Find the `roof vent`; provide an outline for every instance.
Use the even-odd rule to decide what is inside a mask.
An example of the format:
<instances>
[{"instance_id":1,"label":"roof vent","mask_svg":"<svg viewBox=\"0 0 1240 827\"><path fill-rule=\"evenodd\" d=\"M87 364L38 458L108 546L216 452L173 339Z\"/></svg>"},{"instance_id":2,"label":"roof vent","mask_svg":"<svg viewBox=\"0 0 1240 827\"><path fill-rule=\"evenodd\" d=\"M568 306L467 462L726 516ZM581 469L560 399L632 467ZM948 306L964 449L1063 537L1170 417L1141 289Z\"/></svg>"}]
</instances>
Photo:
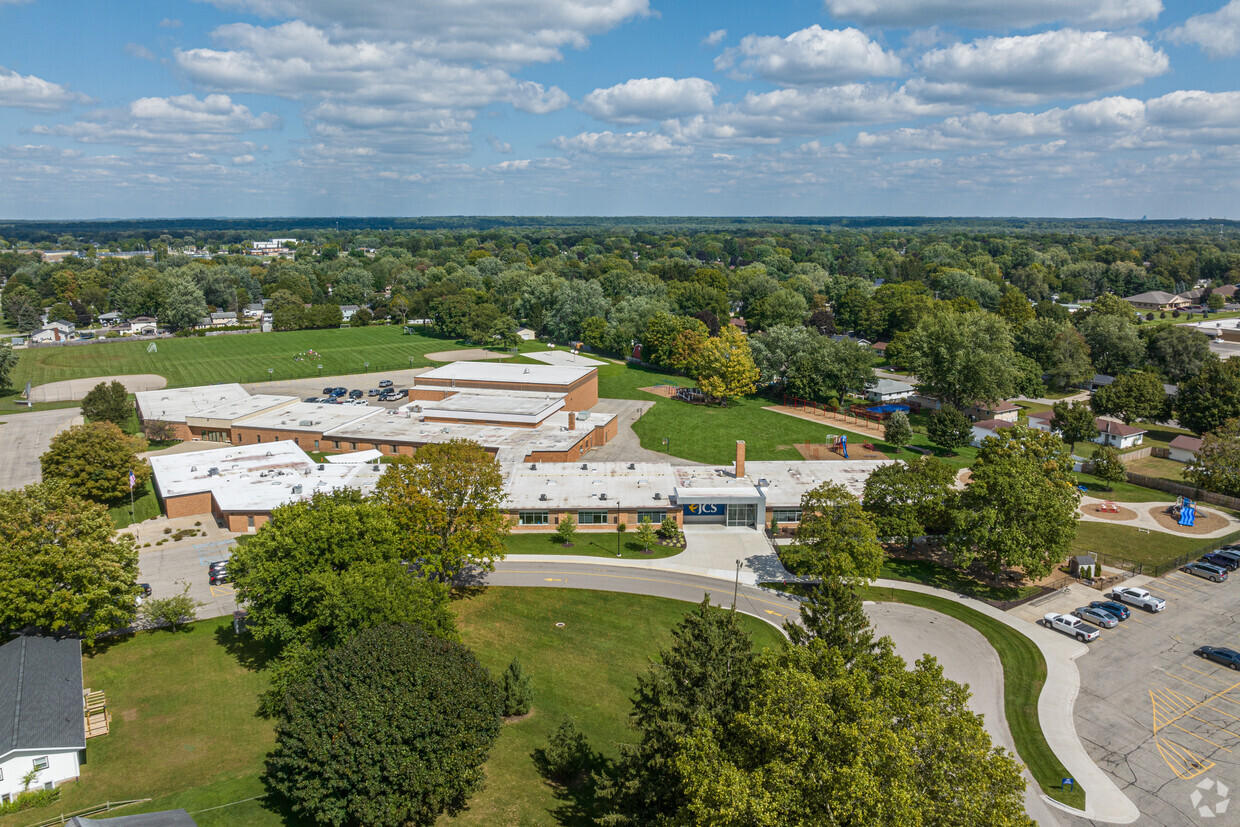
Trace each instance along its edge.
<instances>
[{"instance_id":1,"label":"roof vent","mask_svg":"<svg viewBox=\"0 0 1240 827\"><path fill-rule=\"evenodd\" d=\"M523 370L523 374L530 374L530 370L528 367Z\"/></svg>"},{"instance_id":2,"label":"roof vent","mask_svg":"<svg viewBox=\"0 0 1240 827\"><path fill-rule=\"evenodd\" d=\"M302 485L299 484L292 487L292 494L298 495L302 493L303 489Z\"/></svg>"},{"instance_id":3,"label":"roof vent","mask_svg":"<svg viewBox=\"0 0 1240 827\"><path fill-rule=\"evenodd\" d=\"M313 425L313 422L310 420L299 420L299 427L309 427Z\"/></svg>"},{"instance_id":4,"label":"roof vent","mask_svg":"<svg viewBox=\"0 0 1240 827\"><path fill-rule=\"evenodd\" d=\"M271 451L267 451L266 453L266 457L270 457L272 456L272 452Z\"/></svg>"},{"instance_id":5,"label":"roof vent","mask_svg":"<svg viewBox=\"0 0 1240 827\"><path fill-rule=\"evenodd\" d=\"M760 486L768 486L769 484L768 480L764 478L760 478L758 482L759 487Z\"/></svg>"},{"instance_id":6,"label":"roof vent","mask_svg":"<svg viewBox=\"0 0 1240 827\"><path fill-rule=\"evenodd\" d=\"M195 472L197 471L197 467L196 465L192 465L190 470L192 471L190 472Z\"/></svg>"},{"instance_id":7,"label":"roof vent","mask_svg":"<svg viewBox=\"0 0 1240 827\"><path fill-rule=\"evenodd\" d=\"M208 476L215 476L219 475L219 471L218 467L211 467L208 472Z\"/></svg>"}]
</instances>

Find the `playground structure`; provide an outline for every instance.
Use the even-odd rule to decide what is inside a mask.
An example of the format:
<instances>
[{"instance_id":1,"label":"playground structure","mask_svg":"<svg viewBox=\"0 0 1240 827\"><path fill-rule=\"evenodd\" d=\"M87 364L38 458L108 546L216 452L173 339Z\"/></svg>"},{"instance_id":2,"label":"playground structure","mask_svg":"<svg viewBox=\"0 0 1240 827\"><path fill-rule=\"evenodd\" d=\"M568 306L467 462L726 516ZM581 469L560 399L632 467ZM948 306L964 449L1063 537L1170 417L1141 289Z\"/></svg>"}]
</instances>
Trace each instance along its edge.
<instances>
[{"instance_id":1,"label":"playground structure","mask_svg":"<svg viewBox=\"0 0 1240 827\"><path fill-rule=\"evenodd\" d=\"M707 394L696 388L677 386L675 392L675 398L692 404L704 405L711 404L719 404L721 400L717 397Z\"/></svg>"},{"instance_id":2,"label":"playground structure","mask_svg":"<svg viewBox=\"0 0 1240 827\"><path fill-rule=\"evenodd\" d=\"M841 455L845 459L849 458L847 447L847 435L836 435L828 434L825 441L825 445L830 449Z\"/></svg>"},{"instance_id":3,"label":"playground structure","mask_svg":"<svg viewBox=\"0 0 1240 827\"><path fill-rule=\"evenodd\" d=\"M1196 515L1195 501L1182 496L1177 498L1176 504L1167 507L1167 512L1182 526L1193 526L1195 521Z\"/></svg>"}]
</instances>

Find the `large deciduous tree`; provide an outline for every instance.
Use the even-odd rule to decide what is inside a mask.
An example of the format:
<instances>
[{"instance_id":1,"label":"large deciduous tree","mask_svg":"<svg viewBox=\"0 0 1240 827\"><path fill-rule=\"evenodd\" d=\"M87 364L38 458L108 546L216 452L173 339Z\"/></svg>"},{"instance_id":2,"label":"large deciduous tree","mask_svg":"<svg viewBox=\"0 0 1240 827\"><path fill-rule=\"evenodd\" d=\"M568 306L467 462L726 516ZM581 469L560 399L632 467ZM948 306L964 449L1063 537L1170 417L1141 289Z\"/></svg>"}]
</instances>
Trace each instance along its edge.
<instances>
[{"instance_id":1,"label":"large deciduous tree","mask_svg":"<svg viewBox=\"0 0 1240 827\"><path fill-rule=\"evenodd\" d=\"M1093 313L1080 319L1077 326L1088 345L1094 366L1102 373L1116 375L1139 366L1145 359L1145 344L1138 335L1130 314L1127 318L1111 314Z\"/></svg>"},{"instance_id":2,"label":"large deciduous tree","mask_svg":"<svg viewBox=\"0 0 1240 827\"><path fill-rule=\"evenodd\" d=\"M288 689L285 710L276 728L277 746L267 761L266 776L270 786L288 800L294 814L318 824L393 827L434 824L442 813L458 814L485 779L482 766L502 726L500 690L485 669L465 646L428 635L414 625L371 628L330 653L308 678Z\"/></svg>"},{"instance_id":3,"label":"large deciduous tree","mask_svg":"<svg viewBox=\"0 0 1240 827\"><path fill-rule=\"evenodd\" d=\"M1160 420L1167 412L1167 395L1161 379L1152 373L1141 371L1120 376L1113 383L1097 388L1090 400L1090 406L1097 415L1117 416L1127 425L1136 420Z\"/></svg>"},{"instance_id":4,"label":"large deciduous tree","mask_svg":"<svg viewBox=\"0 0 1240 827\"><path fill-rule=\"evenodd\" d=\"M968 417L953 406L946 405L931 414L927 429L927 436L934 445L953 453L959 448L967 446L972 442L972 425Z\"/></svg>"},{"instance_id":5,"label":"large deciduous tree","mask_svg":"<svg viewBox=\"0 0 1240 827\"><path fill-rule=\"evenodd\" d=\"M801 502L802 517L793 544L782 547L782 559L789 569L799 574L856 583L876 579L883 560L883 552L872 515L865 511L858 499L842 486L834 483L824 483L803 495Z\"/></svg>"},{"instance_id":6,"label":"large deciduous tree","mask_svg":"<svg viewBox=\"0 0 1240 827\"><path fill-rule=\"evenodd\" d=\"M248 604L248 627L254 636L278 651L272 682L273 690L263 701L268 711L278 710L282 692L289 684L305 677L327 650L343 643L362 630L384 624L415 623L434 635L448 638L456 636L446 585L411 573L402 537L386 507L350 489L341 489L275 508L268 523L232 556L228 567L240 601Z\"/></svg>"},{"instance_id":7,"label":"large deciduous tree","mask_svg":"<svg viewBox=\"0 0 1240 827\"><path fill-rule=\"evenodd\" d=\"M1089 406L1079 402L1070 403L1057 401L1052 407L1053 416L1050 421L1050 427L1059 433L1063 440L1068 442L1074 453L1076 442L1093 440L1099 433L1094 413Z\"/></svg>"},{"instance_id":8,"label":"large deciduous tree","mask_svg":"<svg viewBox=\"0 0 1240 827\"><path fill-rule=\"evenodd\" d=\"M606 824L643 825L661 823L681 807L685 793L677 762L681 739L708 722L726 727L734 715L747 706L751 689L757 679L756 661L749 638L739 624L736 613L711 608L708 594L695 611L688 613L672 632L673 644L654 661L646 674L639 677L629 722L640 738L637 744L621 744L619 759L599 778L598 795Z\"/></svg>"},{"instance_id":9,"label":"large deciduous tree","mask_svg":"<svg viewBox=\"0 0 1240 827\"><path fill-rule=\"evenodd\" d=\"M913 431L907 413L898 411L891 414L884 424L884 439L899 451L913 439Z\"/></svg>"},{"instance_id":10,"label":"large deciduous tree","mask_svg":"<svg viewBox=\"0 0 1240 827\"><path fill-rule=\"evenodd\" d=\"M911 548L915 538L930 530L945 526L955 500L954 480L955 476L952 468L934 457L924 456L910 461L887 464L875 469L866 480L863 497L864 509L874 515L877 532L884 537L899 537Z\"/></svg>"},{"instance_id":11,"label":"large deciduous tree","mask_svg":"<svg viewBox=\"0 0 1240 827\"><path fill-rule=\"evenodd\" d=\"M424 446L412 457L397 457L387 468L377 485L376 494L390 510L401 533L400 541L410 559L426 574L446 583L466 568L473 567L489 572L494 570L494 561L503 559L505 549L503 538L511 529L503 507L503 479L498 463L476 442L454 438L448 442Z\"/></svg>"},{"instance_id":12,"label":"large deciduous tree","mask_svg":"<svg viewBox=\"0 0 1240 827\"><path fill-rule=\"evenodd\" d=\"M1072 472L1073 459L1058 436L1017 425L983 441L973 466L970 483L961 495L955 518L953 553L956 563L964 568L979 560L996 574L1005 566L1020 566L1030 578L1042 577L1067 556L1076 533L1079 493Z\"/></svg>"},{"instance_id":13,"label":"large deciduous tree","mask_svg":"<svg viewBox=\"0 0 1240 827\"><path fill-rule=\"evenodd\" d=\"M101 503L116 503L127 498L130 492L130 472L134 475L136 489L144 485L151 475L150 465L136 456L147 448L145 438L127 436L113 422L99 421L73 427L53 437L48 450L39 458L44 479L58 479L67 482L82 496Z\"/></svg>"},{"instance_id":14,"label":"large deciduous tree","mask_svg":"<svg viewBox=\"0 0 1240 827\"><path fill-rule=\"evenodd\" d=\"M1012 396L1016 387L1017 369L1014 363L1011 335L1003 320L987 312L976 310L959 313L940 311L926 317L903 339L903 363L917 376L919 392L958 407L965 407L984 402L993 403Z\"/></svg>"},{"instance_id":15,"label":"large deciduous tree","mask_svg":"<svg viewBox=\"0 0 1240 827\"><path fill-rule=\"evenodd\" d=\"M208 309L202 292L188 275L166 277L163 284L162 300L159 315L159 322L173 331L194 327L206 316Z\"/></svg>"},{"instance_id":16,"label":"large deciduous tree","mask_svg":"<svg viewBox=\"0 0 1240 827\"><path fill-rule=\"evenodd\" d=\"M671 823L726 826L947 824L995 827L1033 827L1024 810L1024 780L1014 755L992 744L979 715L967 709L968 689L947 679L933 657L922 658L911 671L886 643L878 653L861 655L850 664L823 643L786 647L765 661L749 705L727 722L704 719L682 737L674 765L686 792Z\"/></svg>"},{"instance_id":17,"label":"large deciduous tree","mask_svg":"<svg viewBox=\"0 0 1240 827\"><path fill-rule=\"evenodd\" d=\"M104 506L77 497L65 482L47 481L21 489L0 492L0 629L12 633L30 626L46 634L80 634L89 646L103 632L126 627L134 620L138 555L131 536L118 533Z\"/></svg>"},{"instance_id":18,"label":"large deciduous tree","mask_svg":"<svg viewBox=\"0 0 1240 827\"><path fill-rule=\"evenodd\" d=\"M1197 374L1206 363L1216 359L1209 349L1209 339L1204 333L1183 325L1170 325L1156 329L1148 338L1147 351L1149 364L1164 374L1170 383L1179 383Z\"/></svg>"},{"instance_id":19,"label":"large deciduous tree","mask_svg":"<svg viewBox=\"0 0 1240 827\"><path fill-rule=\"evenodd\" d=\"M706 341L696 365L699 388L706 394L729 401L754 393L758 377L758 370L754 363L749 343L735 327L730 325L722 329L719 336Z\"/></svg>"},{"instance_id":20,"label":"large deciduous tree","mask_svg":"<svg viewBox=\"0 0 1240 827\"><path fill-rule=\"evenodd\" d=\"M83 415L90 421L107 421L123 427L134 414L134 407L129 398L128 392L122 383L115 380L109 383L101 382L95 386L83 397L81 407Z\"/></svg>"},{"instance_id":21,"label":"large deciduous tree","mask_svg":"<svg viewBox=\"0 0 1240 827\"><path fill-rule=\"evenodd\" d=\"M1232 418L1215 430L1204 435L1201 448L1194 459L1183 472L1186 480L1207 490L1231 496L1240 496L1240 419Z\"/></svg>"},{"instance_id":22,"label":"large deciduous tree","mask_svg":"<svg viewBox=\"0 0 1240 827\"><path fill-rule=\"evenodd\" d=\"M1215 360L1206 362L1198 374L1179 384L1174 404L1175 411L1180 424L1198 435L1217 430L1229 419L1240 417L1240 359L1231 359L1224 361Z\"/></svg>"},{"instance_id":23,"label":"large deciduous tree","mask_svg":"<svg viewBox=\"0 0 1240 827\"><path fill-rule=\"evenodd\" d=\"M10 343L6 342L0 345L0 389L8 388L12 369L16 366L18 358Z\"/></svg>"}]
</instances>

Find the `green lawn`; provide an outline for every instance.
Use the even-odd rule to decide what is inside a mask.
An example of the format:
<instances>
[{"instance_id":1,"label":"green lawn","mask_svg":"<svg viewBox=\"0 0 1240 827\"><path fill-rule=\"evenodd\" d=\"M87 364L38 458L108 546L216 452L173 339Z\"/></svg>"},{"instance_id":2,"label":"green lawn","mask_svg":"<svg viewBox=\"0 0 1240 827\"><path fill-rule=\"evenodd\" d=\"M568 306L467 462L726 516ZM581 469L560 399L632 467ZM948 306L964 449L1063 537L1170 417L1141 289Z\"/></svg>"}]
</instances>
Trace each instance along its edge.
<instances>
[{"instance_id":1,"label":"green lawn","mask_svg":"<svg viewBox=\"0 0 1240 827\"><path fill-rule=\"evenodd\" d=\"M136 522L140 522L160 516L162 512L152 483L143 486L141 492L137 492L133 502L133 516L131 517L130 503L127 499L123 504L109 508L109 513L118 528L124 528Z\"/></svg>"},{"instance_id":2,"label":"green lawn","mask_svg":"<svg viewBox=\"0 0 1240 827\"><path fill-rule=\"evenodd\" d=\"M425 358L425 353L471 346L466 343L420 335L405 335L399 325L324 330L277 332L261 334L163 339L157 342L157 353L147 353L148 342L103 343L63 348L45 348L22 351L10 380L14 389L22 389L27 381L35 385L67 379L114 375L151 373L165 376L172 387L228 382L251 382L319 376L317 365L322 364L324 376L400 369L434 364ZM320 356L294 362L296 355L314 349Z\"/></svg>"},{"instance_id":3,"label":"green lawn","mask_svg":"<svg viewBox=\"0 0 1240 827\"><path fill-rule=\"evenodd\" d=\"M256 798L264 794L261 776L264 757L274 744L272 723L256 715L256 697L268 684L259 649L235 639L228 620L217 619L194 624L182 633L154 632L118 639L83 661L87 686L106 692L113 719L110 734L89 741L83 778L64 787L59 803L0 819L2 827L26 825L104 801L150 797L150 803L117 811L115 815L185 807L201 827L292 824ZM462 638L496 676L517 655L534 683L535 705L531 716L505 727L486 766L487 784L464 814L446 824L561 824L554 814L567 805L536 771L531 755L566 715L575 716L596 750L614 758L616 742L632 738L626 725L630 698L638 675L670 638L670 629L692 606L684 602L607 592L491 587L455 603ZM741 621L760 648L777 645L781 633L762 621L743 615Z\"/></svg>"},{"instance_id":4,"label":"green lawn","mask_svg":"<svg viewBox=\"0 0 1240 827\"><path fill-rule=\"evenodd\" d=\"M565 547L556 541L553 533L512 533L505 538L508 554L517 555L549 554L554 555L578 555L617 558L617 532L613 529L609 531L577 531L572 547ZM627 559L652 559L669 557L680 553L683 549L653 544L647 552L636 542L634 529L620 535L620 557Z\"/></svg>"},{"instance_id":5,"label":"green lawn","mask_svg":"<svg viewBox=\"0 0 1240 827\"><path fill-rule=\"evenodd\" d=\"M948 590L976 598L1001 601L1015 600L1037 593L1037 587L1008 587L991 585L977 581L955 570L931 561L886 558L880 571L879 578L913 582Z\"/></svg>"},{"instance_id":6,"label":"green lawn","mask_svg":"<svg viewBox=\"0 0 1240 827\"><path fill-rule=\"evenodd\" d=\"M1091 497L1118 502L1174 502L1176 497L1168 493L1127 483L1106 483L1091 474L1072 472L1078 484L1086 488L1086 494Z\"/></svg>"},{"instance_id":7,"label":"green lawn","mask_svg":"<svg viewBox=\"0 0 1240 827\"><path fill-rule=\"evenodd\" d=\"M1047 796L1073 807L1084 808L1086 791L1078 785L1071 792L1060 789L1060 780L1068 775L1048 745L1042 732L1038 712L1038 698L1046 678L1046 665L1040 651L1032 640L1003 623L982 613L953 601L916 592L868 587L862 590L864 599L893 601L927 608L965 622L983 634L998 654L1004 671L1004 703L1006 718L1019 756Z\"/></svg>"},{"instance_id":8,"label":"green lawn","mask_svg":"<svg viewBox=\"0 0 1240 827\"><path fill-rule=\"evenodd\" d=\"M1227 538L1210 539L1188 536L1176 536L1161 532L1141 532L1136 527L1093 521L1080 521L1072 549L1072 555L1099 553L1143 564L1162 565L1188 554L1203 553L1226 542Z\"/></svg>"}]
</instances>

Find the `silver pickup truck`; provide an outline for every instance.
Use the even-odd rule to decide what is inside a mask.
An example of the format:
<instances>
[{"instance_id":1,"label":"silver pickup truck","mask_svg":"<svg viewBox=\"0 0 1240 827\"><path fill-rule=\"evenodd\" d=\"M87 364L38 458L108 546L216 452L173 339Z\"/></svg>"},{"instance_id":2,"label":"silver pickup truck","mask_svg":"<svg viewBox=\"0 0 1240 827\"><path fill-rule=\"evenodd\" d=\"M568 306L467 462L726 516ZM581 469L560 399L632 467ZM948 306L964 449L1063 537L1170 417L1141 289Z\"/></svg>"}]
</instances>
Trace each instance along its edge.
<instances>
[{"instance_id":1,"label":"silver pickup truck","mask_svg":"<svg viewBox=\"0 0 1240 827\"><path fill-rule=\"evenodd\" d=\"M1041 623L1047 627L1075 637L1082 642L1089 642L1095 640L1100 634L1099 630L1084 623L1079 619L1070 615L1054 613L1047 613Z\"/></svg>"}]
</instances>

